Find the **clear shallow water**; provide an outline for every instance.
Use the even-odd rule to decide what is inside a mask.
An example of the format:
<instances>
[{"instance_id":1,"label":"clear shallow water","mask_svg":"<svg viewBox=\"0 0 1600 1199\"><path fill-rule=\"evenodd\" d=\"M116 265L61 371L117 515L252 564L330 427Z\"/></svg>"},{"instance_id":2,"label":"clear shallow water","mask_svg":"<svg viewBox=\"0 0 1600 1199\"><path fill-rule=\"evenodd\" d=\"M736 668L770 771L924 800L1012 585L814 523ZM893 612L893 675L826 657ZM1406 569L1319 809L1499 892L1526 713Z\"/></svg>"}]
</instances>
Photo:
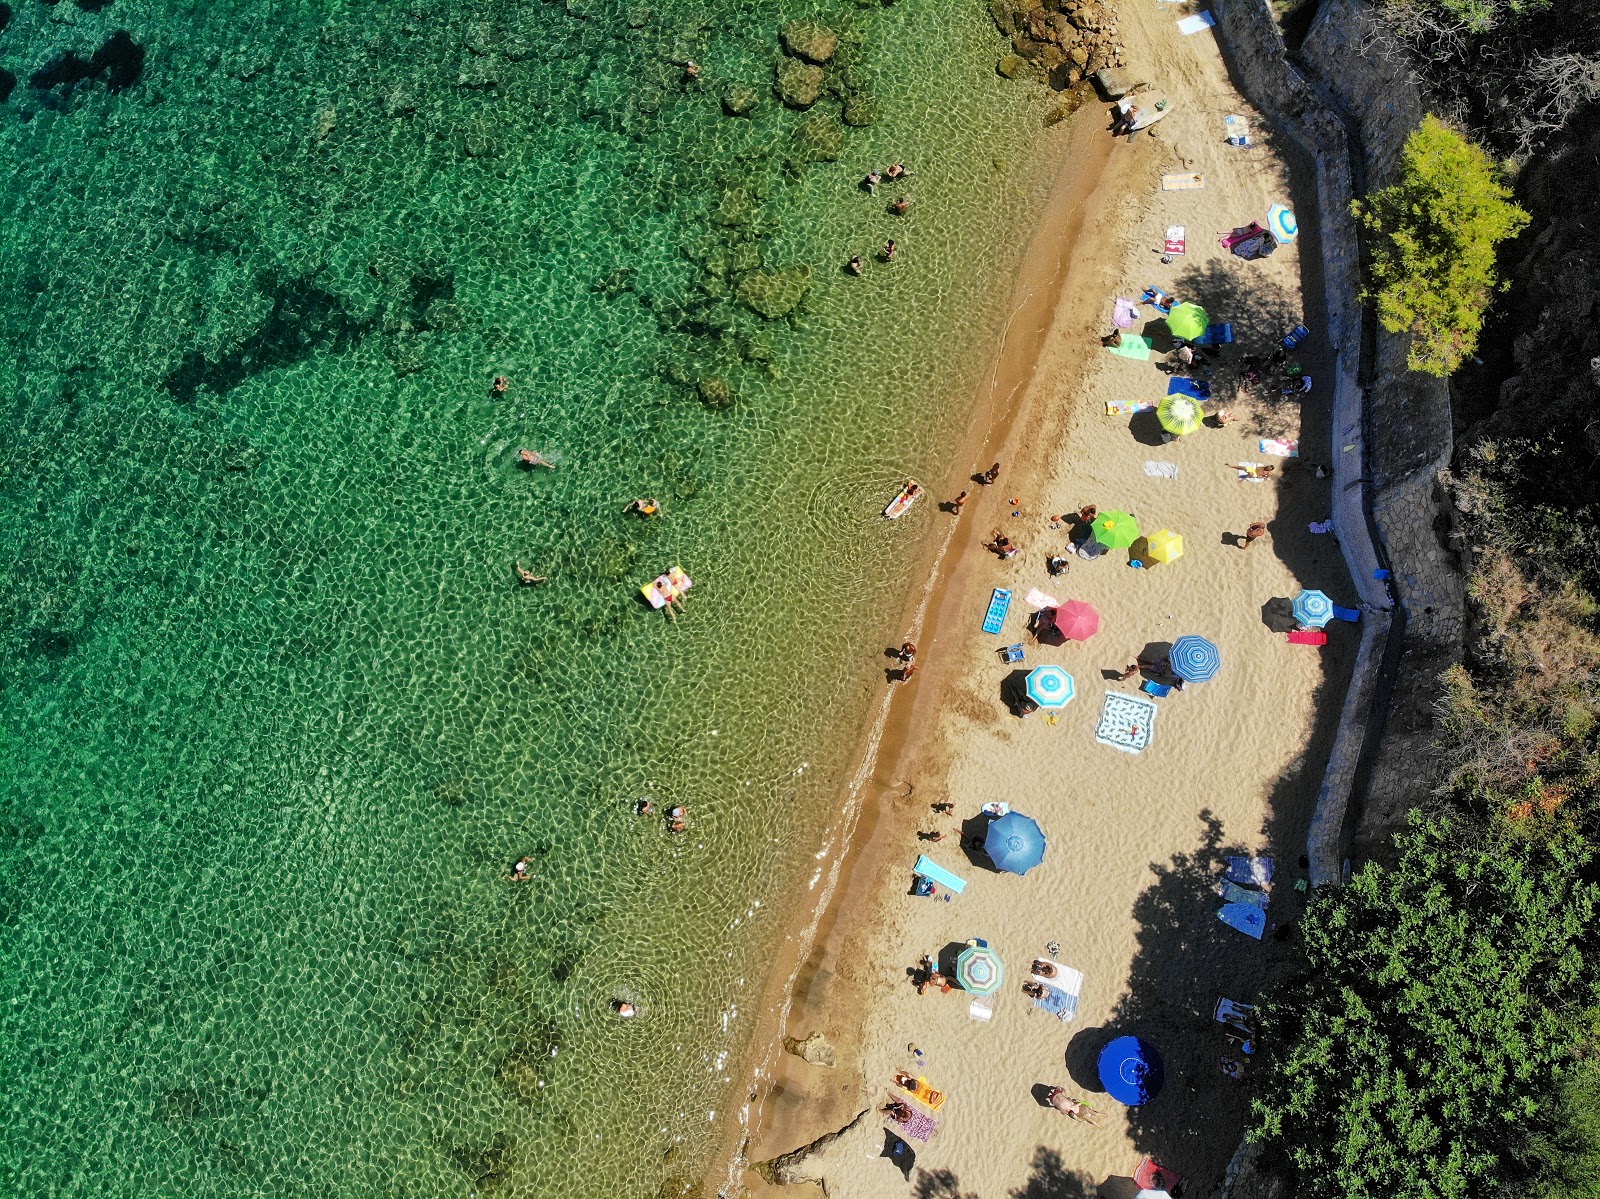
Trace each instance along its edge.
<instances>
[{"instance_id":1,"label":"clear shallow water","mask_svg":"<svg viewBox=\"0 0 1600 1199\"><path fill-rule=\"evenodd\" d=\"M1001 45L980 6L904 0L895 7L548 3L55 4L24 0L0 38L0 64L21 80L0 112L0 378L8 403L0 451L0 1190L13 1195L651 1195L698 1170L715 1124L741 1097L727 1080L774 935L806 878L843 761L877 690L912 546L933 508L890 526L877 515L905 471L938 477L1004 313L1005 288L1043 183L1038 97L992 74ZM883 108L878 125L844 132L839 163L796 164L795 115L769 95L779 25L801 15L847 30L853 77ZM754 263L815 270L805 312L765 322L728 296ZM699 583L676 626L636 604L636 586L680 561ZM915 167L912 213L894 220L853 181L898 156ZM638 796L689 804L694 827L681 839L632 814ZM855 281L838 268L893 235L901 258ZM717 99L736 80L762 95L753 120L726 118ZM683 382L717 377L739 395L733 409L709 410ZM620 514L634 495L662 496L668 517L646 524ZM146 53L135 82L125 50L92 58L121 29ZM515 467L523 445L562 455L555 473ZM513 585L515 559L552 578L537 591ZM706 76L686 90L672 61L694 55ZM536 859L532 884L504 878L520 854ZM608 1016L617 995L641 1004L632 1023ZM514 379L507 399L487 397L495 372ZM837 130L837 101L813 109Z\"/></svg>"}]
</instances>

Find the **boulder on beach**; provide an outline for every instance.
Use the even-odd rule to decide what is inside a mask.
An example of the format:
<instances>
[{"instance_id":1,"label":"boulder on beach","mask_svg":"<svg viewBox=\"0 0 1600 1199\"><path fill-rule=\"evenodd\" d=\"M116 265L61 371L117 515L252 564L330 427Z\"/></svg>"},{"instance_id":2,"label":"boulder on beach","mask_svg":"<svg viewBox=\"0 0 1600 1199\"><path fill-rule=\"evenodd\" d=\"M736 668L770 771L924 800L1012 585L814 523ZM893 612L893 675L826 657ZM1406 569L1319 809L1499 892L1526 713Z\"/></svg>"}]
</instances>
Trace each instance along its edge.
<instances>
[{"instance_id":1,"label":"boulder on beach","mask_svg":"<svg viewBox=\"0 0 1600 1199\"><path fill-rule=\"evenodd\" d=\"M832 31L813 22L798 20L787 23L781 30L781 40L786 51L790 54L818 64L825 63L831 60L839 48L839 36Z\"/></svg>"},{"instance_id":2,"label":"boulder on beach","mask_svg":"<svg viewBox=\"0 0 1600 1199\"><path fill-rule=\"evenodd\" d=\"M1108 100L1119 100L1141 84L1129 70L1111 68L1096 72L1093 77L1093 81L1104 98Z\"/></svg>"},{"instance_id":3,"label":"boulder on beach","mask_svg":"<svg viewBox=\"0 0 1600 1199\"><path fill-rule=\"evenodd\" d=\"M730 87L724 95L722 101L722 108L727 115L737 117L749 116L758 105L759 97L755 88L740 83Z\"/></svg>"},{"instance_id":4,"label":"boulder on beach","mask_svg":"<svg viewBox=\"0 0 1600 1199\"><path fill-rule=\"evenodd\" d=\"M803 110L812 107L822 95L826 77L820 67L807 64L792 58L782 58L775 64L775 92L786 105Z\"/></svg>"},{"instance_id":5,"label":"boulder on beach","mask_svg":"<svg viewBox=\"0 0 1600 1199\"><path fill-rule=\"evenodd\" d=\"M814 1032L803 1040L790 1037L783 1038L784 1050L798 1057L810 1064L828 1068L836 1067L837 1061L836 1048L819 1032Z\"/></svg>"},{"instance_id":6,"label":"boulder on beach","mask_svg":"<svg viewBox=\"0 0 1600 1199\"><path fill-rule=\"evenodd\" d=\"M780 268L752 271L740 280L737 289L738 299L753 311L767 319L777 319L787 315L799 306L811 288L813 277L812 268L803 264L791 264Z\"/></svg>"}]
</instances>

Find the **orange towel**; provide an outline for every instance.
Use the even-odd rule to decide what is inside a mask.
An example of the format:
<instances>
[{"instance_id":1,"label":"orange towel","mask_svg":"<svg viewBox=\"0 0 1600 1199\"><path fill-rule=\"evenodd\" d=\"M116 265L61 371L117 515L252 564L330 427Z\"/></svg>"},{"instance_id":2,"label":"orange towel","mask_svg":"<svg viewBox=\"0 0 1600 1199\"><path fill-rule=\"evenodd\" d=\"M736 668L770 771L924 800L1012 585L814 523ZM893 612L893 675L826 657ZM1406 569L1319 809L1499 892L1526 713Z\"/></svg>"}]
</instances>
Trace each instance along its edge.
<instances>
[{"instance_id":1,"label":"orange towel","mask_svg":"<svg viewBox=\"0 0 1600 1199\"><path fill-rule=\"evenodd\" d=\"M945 1101L946 1096L944 1092L934 1089L924 1077L917 1077L915 1087L907 1087L902 1080L905 1076L897 1076L896 1082L909 1092L912 1098L923 1104L933 1111L938 1111Z\"/></svg>"}]
</instances>

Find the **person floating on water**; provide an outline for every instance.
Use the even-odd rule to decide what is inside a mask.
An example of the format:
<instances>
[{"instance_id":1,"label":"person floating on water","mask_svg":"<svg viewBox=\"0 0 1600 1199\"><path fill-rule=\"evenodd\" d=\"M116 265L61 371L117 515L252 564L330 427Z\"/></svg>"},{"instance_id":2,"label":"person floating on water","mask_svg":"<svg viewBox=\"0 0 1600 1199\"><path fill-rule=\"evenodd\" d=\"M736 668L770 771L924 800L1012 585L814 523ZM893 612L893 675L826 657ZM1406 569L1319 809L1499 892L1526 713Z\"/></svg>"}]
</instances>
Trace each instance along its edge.
<instances>
[{"instance_id":1,"label":"person floating on water","mask_svg":"<svg viewBox=\"0 0 1600 1199\"><path fill-rule=\"evenodd\" d=\"M677 805L669 810L667 825L670 832L681 833L686 830L687 810L684 805Z\"/></svg>"},{"instance_id":2,"label":"person floating on water","mask_svg":"<svg viewBox=\"0 0 1600 1199\"><path fill-rule=\"evenodd\" d=\"M692 60L689 60L684 63L683 70L683 77L685 82L692 82L698 80L701 75L701 66Z\"/></svg>"},{"instance_id":3,"label":"person floating on water","mask_svg":"<svg viewBox=\"0 0 1600 1199\"><path fill-rule=\"evenodd\" d=\"M614 1013L621 1018L634 1018L637 1014L637 1007L632 1003L622 999L614 999L612 1005Z\"/></svg>"},{"instance_id":4,"label":"person floating on water","mask_svg":"<svg viewBox=\"0 0 1600 1199\"><path fill-rule=\"evenodd\" d=\"M518 561L514 565L521 585L531 586L541 584L548 581L548 577L535 575Z\"/></svg>"},{"instance_id":5,"label":"person floating on water","mask_svg":"<svg viewBox=\"0 0 1600 1199\"><path fill-rule=\"evenodd\" d=\"M654 814L655 810L654 802L649 798L641 798L635 805L637 814L643 816L650 816Z\"/></svg>"},{"instance_id":6,"label":"person floating on water","mask_svg":"<svg viewBox=\"0 0 1600 1199\"><path fill-rule=\"evenodd\" d=\"M624 509L624 514L636 513L643 517L652 517L662 513L663 509L662 503L659 499L651 498L635 498Z\"/></svg>"},{"instance_id":7,"label":"person floating on water","mask_svg":"<svg viewBox=\"0 0 1600 1199\"><path fill-rule=\"evenodd\" d=\"M510 381L508 377L504 375L496 375L492 381L491 390L491 395L498 397L506 394L510 385Z\"/></svg>"},{"instance_id":8,"label":"person floating on water","mask_svg":"<svg viewBox=\"0 0 1600 1199\"><path fill-rule=\"evenodd\" d=\"M530 872L530 860L529 856L523 856L513 865L510 878L516 881L528 881L531 877Z\"/></svg>"},{"instance_id":9,"label":"person floating on water","mask_svg":"<svg viewBox=\"0 0 1600 1199\"><path fill-rule=\"evenodd\" d=\"M542 467L553 470L556 466L536 451L523 448L518 450L518 456L522 465L527 468Z\"/></svg>"},{"instance_id":10,"label":"person floating on water","mask_svg":"<svg viewBox=\"0 0 1600 1199\"><path fill-rule=\"evenodd\" d=\"M905 178L910 174L901 161L890 165L885 172L886 177L893 181Z\"/></svg>"},{"instance_id":11,"label":"person floating on water","mask_svg":"<svg viewBox=\"0 0 1600 1199\"><path fill-rule=\"evenodd\" d=\"M875 194L877 188L882 180L882 176L880 172L876 170L872 170L861 180L861 188L870 194Z\"/></svg>"}]
</instances>

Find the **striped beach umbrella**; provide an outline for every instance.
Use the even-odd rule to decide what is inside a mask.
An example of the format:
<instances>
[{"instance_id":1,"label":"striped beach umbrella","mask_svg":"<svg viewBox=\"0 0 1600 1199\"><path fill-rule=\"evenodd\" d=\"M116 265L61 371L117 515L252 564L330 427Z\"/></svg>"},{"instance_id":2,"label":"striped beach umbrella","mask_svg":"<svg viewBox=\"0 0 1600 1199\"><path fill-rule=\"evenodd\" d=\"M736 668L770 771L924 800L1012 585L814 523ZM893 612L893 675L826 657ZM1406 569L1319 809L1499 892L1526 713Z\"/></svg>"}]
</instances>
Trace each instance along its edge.
<instances>
[{"instance_id":1,"label":"striped beach umbrella","mask_svg":"<svg viewBox=\"0 0 1600 1199\"><path fill-rule=\"evenodd\" d=\"M956 959L955 977L960 987L974 994L987 995L996 992L1002 984L1004 976L1003 966L997 955L985 945L970 943Z\"/></svg>"},{"instance_id":2,"label":"striped beach umbrella","mask_svg":"<svg viewBox=\"0 0 1600 1199\"><path fill-rule=\"evenodd\" d=\"M1285 205L1280 203L1272 205L1267 216L1267 225L1275 240L1282 244L1292 243L1298 236L1298 225L1294 213Z\"/></svg>"},{"instance_id":3,"label":"striped beach umbrella","mask_svg":"<svg viewBox=\"0 0 1600 1199\"><path fill-rule=\"evenodd\" d=\"M1324 628L1333 616L1333 605L1330 598L1321 590L1306 589L1300 592L1293 601L1292 614L1301 625L1311 628Z\"/></svg>"},{"instance_id":4,"label":"striped beach umbrella","mask_svg":"<svg viewBox=\"0 0 1600 1199\"><path fill-rule=\"evenodd\" d=\"M1166 323L1169 331L1174 337L1191 341L1200 338L1207 332L1209 321L1208 313L1204 308L1194 302L1183 302L1173 307L1166 318Z\"/></svg>"},{"instance_id":5,"label":"striped beach umbrella","mask_svg":"<svg viewBox=\"0 0 1600 1199\"><path fill-rule=\"evenodd\" d=\"M1201 429L1205 416L1204 411L1199 403L1190 397L1182 395L1170 395L1161 401L1156 410L1157 418L1161 426L1167 432L1180 437Z\"/></svg>"},{"instance_id":6,"label":"striped beach umbrella","mask_svg":"<svg viewBox=\"0 0 1600 1199\"><path fill-rule=\"evenodd\" d=\"M1220 651L1210 640L1198 636L1188 635L1180 638L1173 644L1169 660L1173 673L1188 682L1201 682L1209 680L1217 674L1220 668Z\"/></svg>"},{"instance_id":7,"label":"striped beach umbrella","mask_svg":"<svg viewBox=\"0 0 1600 1199\"><path fill-rule=\"evenodd\" d=\"M1026 691L1028 696L1043 709L1054 710L1064 708L1074 697L1075 692L1074 681L1071 675L1059 666L1045 665L1036 668L1029 672L1026 681Z\"/></svg>"},{"instance_id":8,"label":"striped beach umbrella","mask_svg":"<svg viewBox=\"0 0 1600 1199\"><path fill-rule=\"evenodd\" d=\"M1164 529L1148 536L1146 556L1152 561L1166 563L1182 556L1184 549L1183 537L1169 530Z\"/></svg>"},{"instance_id":9,"label":"striped beach umbrella","mask_svg":"<svg viewBox=\"0 0 1600 1199\"><path fill-rule=\"evenodd\" d=\"M1108 549L1125 549L1132 545L1140 536L1138 526L1133 516L1123 511L1111 509L1100 513L1091 527L1095 540Z\"/></svg>"}]
</instances>

